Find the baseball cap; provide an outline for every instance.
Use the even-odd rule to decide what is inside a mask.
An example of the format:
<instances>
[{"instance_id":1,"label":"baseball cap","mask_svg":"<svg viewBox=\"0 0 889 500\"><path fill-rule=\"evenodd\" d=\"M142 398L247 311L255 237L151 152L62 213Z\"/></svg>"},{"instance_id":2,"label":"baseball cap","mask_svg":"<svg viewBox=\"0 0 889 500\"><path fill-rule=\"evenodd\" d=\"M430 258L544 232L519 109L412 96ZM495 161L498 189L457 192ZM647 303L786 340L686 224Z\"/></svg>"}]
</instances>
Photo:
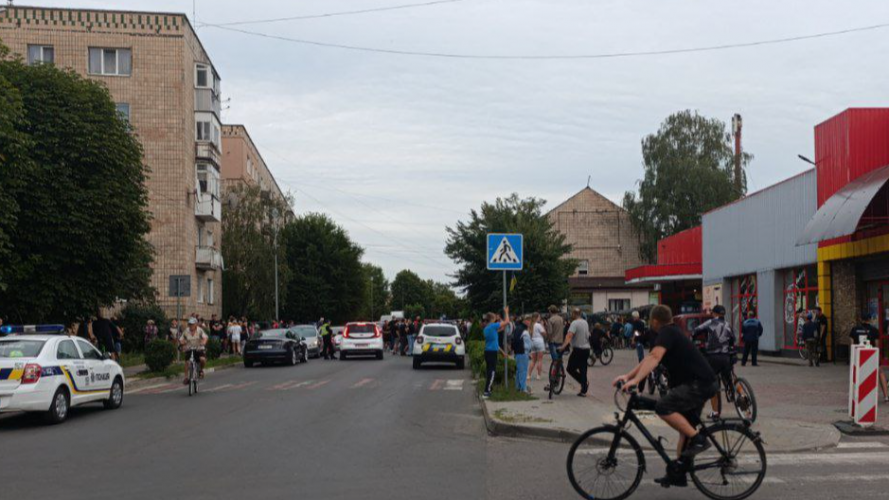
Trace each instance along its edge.
<instances>
[{"instance_id":1,"label":"baseball cap","mask_svg":"<svg viewBox=\"0 0 889 500\"><path fill-rule=\"evenodd\" d=\"M195 325L198 323L197 319L192 317L192 318L189 319L188 322L189 325Z\"/></svg>"}]
</instances>

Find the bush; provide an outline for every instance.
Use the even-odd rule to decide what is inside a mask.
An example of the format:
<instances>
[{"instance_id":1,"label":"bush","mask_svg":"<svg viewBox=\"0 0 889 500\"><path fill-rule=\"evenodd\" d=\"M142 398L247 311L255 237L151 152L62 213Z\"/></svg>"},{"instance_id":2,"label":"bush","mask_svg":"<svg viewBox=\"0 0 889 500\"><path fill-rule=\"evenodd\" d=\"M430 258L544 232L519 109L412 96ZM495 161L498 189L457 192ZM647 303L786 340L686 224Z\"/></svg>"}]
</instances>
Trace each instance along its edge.
<instances>
[{"instance_id":1,"label":"bush","mask_svg":"<svg viewBox=\"0 0 889 500\"><path fill-rule=\"evenodd\" d=\"M176 356L177 351L175 346L171 342L163 340L155 340L148 345L145 350L145 363L151 372L162 372L168 368L173 362Z\"/></svg>"},{"instance_id":2,"label":"bush","mask_svg":"<svg viewBox=\"0 0 889 500\"><path fill-rule=\"evenodd\" d=\"M206 347L206 351L208 360L214 360L220 358L223 350L222 342L217 338L211 337L208 342Z\"/></svg>"},{"instance_id":3,"label":"bush","mask_svg":"<svg viewBox=\"0 0 889 500\"><path fill-rule=\"evenodd\" d=\"M142 352L145 350L144 339L144 328L149 319L153 319L158 329L159 336L162 337L168 333L169 329L169 322L163 310L157 305L130 302L120 313L117 324L124 329L124 335L122 343L123 351L128 353L137 352Z\"/></svg>"},{"instance_id":4,"label":"bush","mask_svg":"<svg viewBox=\"0 0 889 500\"><path fill-rule=\"evenodd\" d=\"M472 323L468 337L468 341L484 341L484 332L480 322L477 321Z\"/></svg>"}]
</instances>

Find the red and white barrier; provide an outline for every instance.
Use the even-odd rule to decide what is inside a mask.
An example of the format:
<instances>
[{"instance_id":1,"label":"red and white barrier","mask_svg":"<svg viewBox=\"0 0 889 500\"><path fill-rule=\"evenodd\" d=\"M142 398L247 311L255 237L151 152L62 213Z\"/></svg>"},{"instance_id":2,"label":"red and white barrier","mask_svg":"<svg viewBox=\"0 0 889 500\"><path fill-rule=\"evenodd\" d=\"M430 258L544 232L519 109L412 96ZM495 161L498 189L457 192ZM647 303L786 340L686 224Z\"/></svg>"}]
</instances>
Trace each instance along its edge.
<instances>
[{"instance_id":1,"label":"red and white barrier","mask_svg":"<svg viewBox=\"0 0 889 500\"><path fill-rule=\"evenodd\" d=\"M878 396L879 386L879 349L872 347L867 343L863 345L853 345L852 350L852 361L850 365L850 388L849 407L850 415L854 423L860 426L865 427L874 425L877 419Z\"/></svg>"}]
</instances>

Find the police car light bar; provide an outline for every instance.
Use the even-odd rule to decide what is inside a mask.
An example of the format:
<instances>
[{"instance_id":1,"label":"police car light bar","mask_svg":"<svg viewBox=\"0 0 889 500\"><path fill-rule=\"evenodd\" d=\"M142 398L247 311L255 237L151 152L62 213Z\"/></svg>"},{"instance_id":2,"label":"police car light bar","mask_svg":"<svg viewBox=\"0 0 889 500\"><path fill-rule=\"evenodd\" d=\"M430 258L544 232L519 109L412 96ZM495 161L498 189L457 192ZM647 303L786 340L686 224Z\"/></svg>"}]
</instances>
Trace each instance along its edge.
<instances>
[{"instance_id":1,"label":"police car light bar","mask_svg":"<svg viewBox=\"0 0 889 500\"><path fill-rule=\"evenodd\" d=\"M64 325L6 325L4 326L0 326L0 334L55 334L64 332L65 328Z\"/></svg>"}]
</instances>

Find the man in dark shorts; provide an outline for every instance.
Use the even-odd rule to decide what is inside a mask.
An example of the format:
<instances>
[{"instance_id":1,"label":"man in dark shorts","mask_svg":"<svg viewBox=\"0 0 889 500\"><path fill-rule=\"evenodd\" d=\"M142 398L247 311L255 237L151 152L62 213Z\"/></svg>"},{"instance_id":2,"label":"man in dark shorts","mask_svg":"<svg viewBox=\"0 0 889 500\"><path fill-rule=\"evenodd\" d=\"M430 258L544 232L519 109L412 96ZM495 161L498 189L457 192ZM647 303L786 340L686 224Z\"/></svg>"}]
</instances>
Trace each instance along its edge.
<instances>
[{"instance_id":1,"label":"man in dark shorts","mask_svg":"<svg viewBox=\"0 0 889 500\"><path fill-rule=\"evenodd\" d=\"M110 354L115 353L114 336L115 327L110 320L104 317L101 311L98 312L97 319L92 322L92 331L97 343L97 347L105 353Z\"/></svg>"},{"instance_id":2,"label":"man in dark shorts","mask_svg":"<svg viewBox=\"0 0 889 500\"><path fill-rule=\"evenodd\" d=\"M704 405L717 391L716 376L705 358L682 330L673 324L672 312L668 306L658 305L651 309L649 319L651 329L657 332L653 349L635 369L613 381L615 386L623 382L625 390L637 386L661 363L667 369L670 389L666 395L658 400L655 410L658 416L680 434L678 445L678 460L668 467L667 476L656 481L664 486L687 486L686 466L690 458L708 449L711 445L696 428Z\"/></svg>"}]
</instances>

